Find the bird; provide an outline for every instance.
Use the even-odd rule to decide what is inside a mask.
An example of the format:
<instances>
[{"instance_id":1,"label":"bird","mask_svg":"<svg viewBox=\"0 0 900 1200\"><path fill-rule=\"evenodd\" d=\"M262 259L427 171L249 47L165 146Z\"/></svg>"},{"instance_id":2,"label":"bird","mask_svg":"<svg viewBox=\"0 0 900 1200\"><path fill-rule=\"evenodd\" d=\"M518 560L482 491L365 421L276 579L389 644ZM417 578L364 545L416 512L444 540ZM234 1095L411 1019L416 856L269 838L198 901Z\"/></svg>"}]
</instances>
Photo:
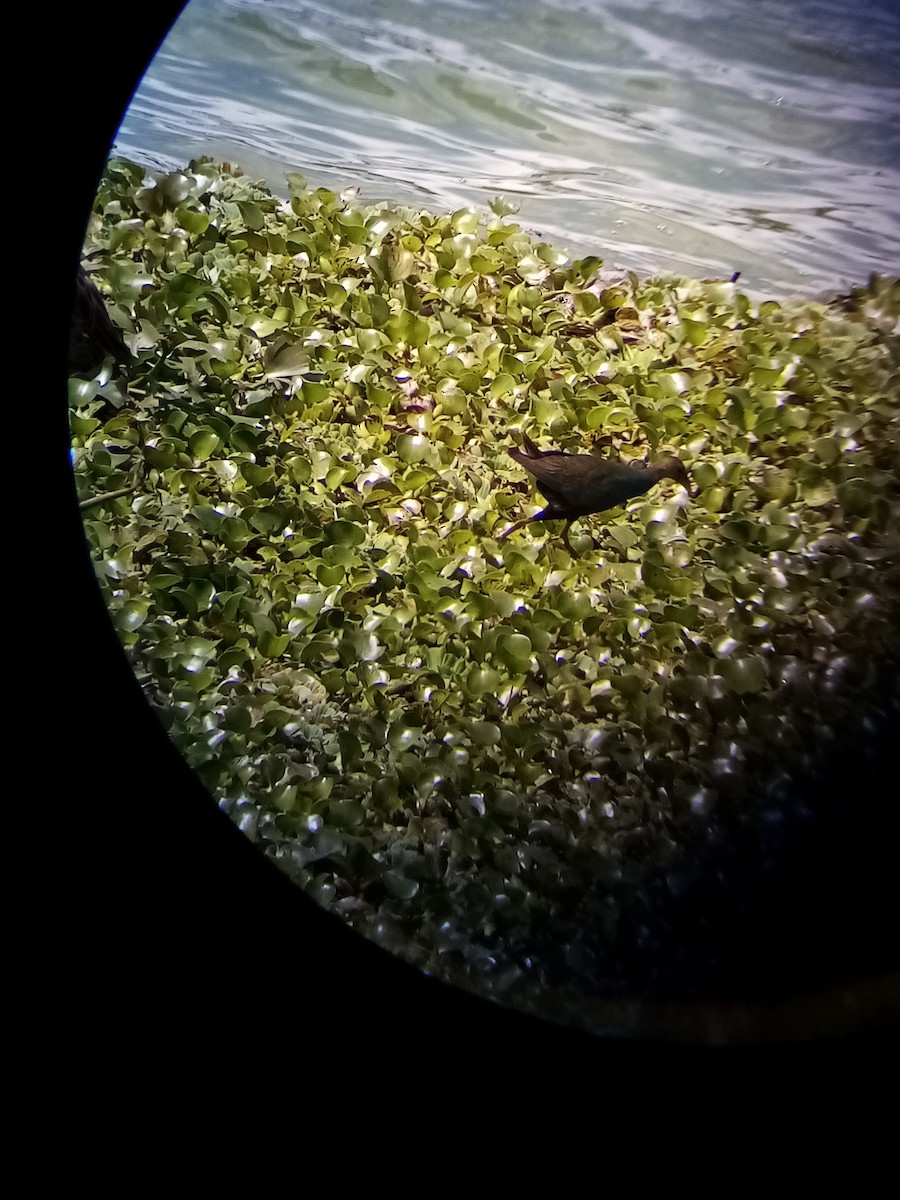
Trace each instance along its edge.
<instances>
[{"instance_id":1,"label":"bird","mask_svg":"<svg viewBox=\"0 0 900 1200\"><path fill-rule=\"evenodd\" d=\"M523 435L524 449L512 448L509 455L535 478L538 489L548 502L540 512L517 522L501 535L500 541L532 521L566 519L563 539L570 554L575 557L568 536L569 525L577 518L606 511L646 492L663 478L670 478L683 486L691 494L690 476L683 462L673 454L664 455L649 463L630 464L600 458L591 454L571 454L556 450L542 451L527 435Z\"/></svg>"},{"instance_id":2,"label":"bird","mask_svg":"<svg viewBox=\"0 0 900 1200\"><path fill-rule=\"evenodd\" d=\"M107 358L111 358L118 365L127 361L131 356L120 328L112 321L102 294L85 271L83 266L79 263L76 281L75 296L69 335L68 356L69 374L88 375L93 376L98 372Z\"/></svg>"}]
</instances>

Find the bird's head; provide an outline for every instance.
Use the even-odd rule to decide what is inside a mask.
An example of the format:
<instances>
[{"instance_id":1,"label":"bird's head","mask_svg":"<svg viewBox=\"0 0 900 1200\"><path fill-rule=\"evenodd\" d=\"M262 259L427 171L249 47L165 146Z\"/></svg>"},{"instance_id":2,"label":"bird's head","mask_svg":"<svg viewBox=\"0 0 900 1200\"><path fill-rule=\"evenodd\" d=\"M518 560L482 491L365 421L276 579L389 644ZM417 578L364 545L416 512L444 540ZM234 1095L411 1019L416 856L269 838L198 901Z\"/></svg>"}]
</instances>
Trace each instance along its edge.
<instances>
[{"instance_id":1,"label":"bird's head","mask_svg":"<svg viewBox=\"0 0 900 1200\"><path fill-rule=\"evenodd\" d=\"M663 455L652 464L652 468L660 479L665 478L670 478L684 487L689 495L693 495L690 476L683 462L674 455Z\"/></svg>"}]
</instances>

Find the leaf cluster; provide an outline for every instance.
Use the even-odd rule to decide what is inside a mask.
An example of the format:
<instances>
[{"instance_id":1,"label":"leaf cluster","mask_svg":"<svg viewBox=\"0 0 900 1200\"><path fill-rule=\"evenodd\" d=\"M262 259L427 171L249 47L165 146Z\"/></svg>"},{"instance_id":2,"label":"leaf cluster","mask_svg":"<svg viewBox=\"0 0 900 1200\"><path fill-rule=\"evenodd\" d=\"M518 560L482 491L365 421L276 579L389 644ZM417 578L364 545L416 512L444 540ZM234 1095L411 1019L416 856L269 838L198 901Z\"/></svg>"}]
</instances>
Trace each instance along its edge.
<instances>
[{"instance_id":1,"label":"leaf cluster","mask_svg":"<svg viewBox=\"0 0 900 1200\"><path fill-rule=\"evenodd\" d=\"M646 875L677 863L691 838L753 815L775 782L813 764L898 657L898 327L900 281L875 280L840 303L755 303L729 282L606 276L598 259L569 260L498 214L434 214L362 203L292 177L288 203L233 169L204 161L150 180L136 164L114 159L100 187L86 243L92 270L135 358L122 379L71 380L73 464L81 497L113 495L85 511L85 527L113 619L140 678L181 752L231 817L320 902L431 971L509 996L561 975L601 991L627 983L615 951L624 909ZM579 528L574 561L549 525L497 540L512 519L542 506L507 451L522 431L565 450L644 458L665 449L685 459L699 492L691 504L673 484ZM561 966L554 957L588 923L590 948Z\"/></svg>"}]
</instances>

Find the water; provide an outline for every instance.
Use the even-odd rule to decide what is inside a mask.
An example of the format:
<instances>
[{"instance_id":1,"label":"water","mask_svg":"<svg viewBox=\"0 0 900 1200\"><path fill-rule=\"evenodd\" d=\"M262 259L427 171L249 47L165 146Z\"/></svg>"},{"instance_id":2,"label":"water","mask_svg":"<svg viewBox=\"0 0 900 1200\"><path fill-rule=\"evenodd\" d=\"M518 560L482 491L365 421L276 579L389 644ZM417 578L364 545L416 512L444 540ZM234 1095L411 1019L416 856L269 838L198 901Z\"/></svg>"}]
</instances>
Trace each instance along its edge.
<instances>
[{"instance_id":1,"label":"water","mask_svg":"<svg viewBox=\"0 0 900 1200\"><path fill-rule=\"evenodd\" d=\"M364 200L392 200L440 211L503 197L519 206L520 223L572 253L598 253L610 266L718 277L742 271L742 283L759 293L808 295L864 281L871 271L900 272L900 8L893 0L653 0L271 0L191 0L142 82L118 134L118 151L153 167L174 168L201 154L237 163L284 195L289 171L337 189L357 184Z\"/></svg>"}]
</instances>

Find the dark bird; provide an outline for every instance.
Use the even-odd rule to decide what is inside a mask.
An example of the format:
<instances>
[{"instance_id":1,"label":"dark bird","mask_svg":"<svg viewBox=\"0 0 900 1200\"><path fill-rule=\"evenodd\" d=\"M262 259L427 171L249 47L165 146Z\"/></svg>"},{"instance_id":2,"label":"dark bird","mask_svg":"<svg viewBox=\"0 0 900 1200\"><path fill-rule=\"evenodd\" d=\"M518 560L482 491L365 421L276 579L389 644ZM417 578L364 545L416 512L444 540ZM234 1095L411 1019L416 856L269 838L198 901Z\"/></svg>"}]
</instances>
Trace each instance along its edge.
<instances>
[{"instance_id":1,"label":"dark bird","mask_svg":"<svg viewBox=\"0 0 900 1200\"><path fill-rule=\"evenodd\" d=\"M532 521L562 519L566 521L563 539L570 553L574 555L568 536L569 525L577 518L605 511L645 493L663 478L673 479L691 492L690 479L685 465L674 455L665 455L650 463L630 464L600 458L594 455L574 455L559 451L541 451L527 435L523 435L524 449L512 448L509 455L535 477L538 489L548 502L541 512L517 522L500 537L505 538Z\"/></svg>"},{"instance_id":2,"label":"dark bird","mask_svg":"<svg viewBox=\"0 0 900 1200\"><path fill-rule=\"evenodd\" d=\"M98 372L107 358L112 358L117 365L127 361L131 356L124 340L122 332L109 315L103 296L79 263L69 337L68 356L68 366L70 374L88 374L92 376Z\"/></svg>"}]
</instances>

